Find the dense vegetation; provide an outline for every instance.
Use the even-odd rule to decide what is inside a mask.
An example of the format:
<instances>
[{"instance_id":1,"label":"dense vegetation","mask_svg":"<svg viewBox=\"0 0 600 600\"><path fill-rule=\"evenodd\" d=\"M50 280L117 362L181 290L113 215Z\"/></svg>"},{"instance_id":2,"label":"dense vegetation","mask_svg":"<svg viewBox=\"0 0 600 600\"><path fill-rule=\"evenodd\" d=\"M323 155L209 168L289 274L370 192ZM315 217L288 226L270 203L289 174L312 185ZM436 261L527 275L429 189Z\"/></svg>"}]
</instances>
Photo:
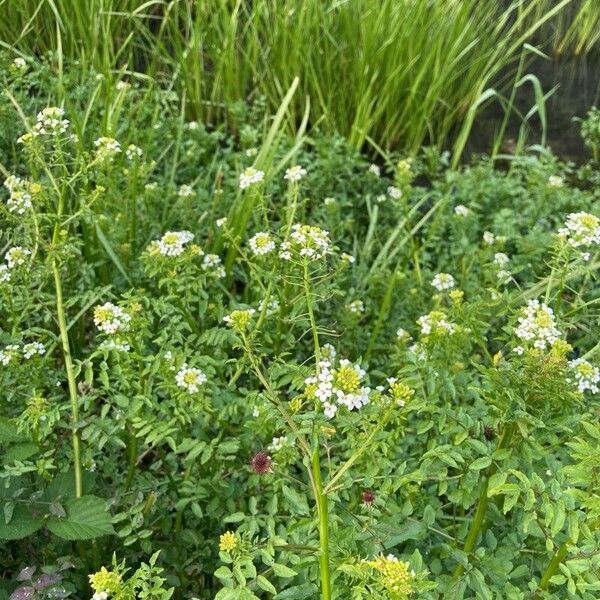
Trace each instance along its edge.
<instances>
[{"instance_id":1,"label":"dense vegetation","mask_svg":"<svg viewBox=\"0 0 600 600\"><path fill-rule=\"evenodd\" d=\"M581 599L600 598L600 426L599 422L600 110L583 115L580 132L589 156L583 165L566 164L544 147L519 145L516 155L483 156L457 166L473 119L503 69L515 61L514 81L534 82L537 115L545 121L543 94L527 71L523 44L552 25L554 50L581 52L597 43L594 3L536 2L501 6L471 3L386 2L290 2L276 9L269 2L50 2L8 2L11 17L1 22L0 102L0 348L1 414L0 598L196 599Z\"/></svg>"}]
</instances>

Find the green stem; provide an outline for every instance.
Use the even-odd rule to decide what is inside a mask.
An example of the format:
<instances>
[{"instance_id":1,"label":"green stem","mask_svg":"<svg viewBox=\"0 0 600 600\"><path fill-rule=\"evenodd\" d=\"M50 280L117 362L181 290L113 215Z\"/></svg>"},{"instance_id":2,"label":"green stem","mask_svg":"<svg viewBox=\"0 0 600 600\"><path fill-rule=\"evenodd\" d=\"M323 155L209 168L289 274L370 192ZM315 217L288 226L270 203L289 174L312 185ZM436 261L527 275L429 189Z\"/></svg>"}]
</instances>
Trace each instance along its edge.
<instances>
[{"instance_id":1,"label":"green stem","mask_svg":"<svg viewBox=\"0 0 600 600\"><path fill-rule=\"evenodd\" d=\"M321 472L319 450L318 435L316 433L313 441L312 470L314 483L316 504L319 520L319 539L320 553L319 558L322 600L331 600L330 564L329 545L328 502L327 496L324 492L321 477Z\"/></svg>"},{"instance_id":2,"label":"green stem","mask_svg":"<svg viewBox=\"0 0 600 600\"><path fill-rule=\"evenodd\" d=\"M554 575L558 567L562 562L565 558L567 554L567 546L564 542L556 551L542 576L539 586L540 590L547 590L550 580Z\"/></svg>"},{"instance_id":3,"label":"green stem","mask_svg":"<svg viewBox=\"0 0 600 600\"><path fill-rule=\"evenodd\" d=\"M317 370L319 370L320 354L320 347L318 335L318 331L314 314L310 289L310 284L308 270L308 263L305 259L303 266L303 276L304 288L309 318L314 344L315 361L317 366Z\"/></svg>"},{"instance_id":4,"label":"green stem","mask_svg":"<svg viewBox=\"0 0 600 600\"><path fill-rule=\"evenodd\" d=\"M129 442L128 447L128 468L127 477L125 485L125 490L129 490L133 481L134 476L136 468L138 445L138 439L134 432L130 432Z\"/></svg>"},{"instance_id":5,"label":"green stem","mask_svg":"<svg viewBox=\"0 0 600 600\"><path fill-rule=\"evenodd\" d=\"M82 484L79 431L77 430L79 418L78 411L78 400L76 380L72 362L68 332L64 309L62 285L59 266L55 257L52 262L52 269L54 277L56 300L56 307L64 360L67 377L71 407L72 440L73 454L73 463L75 479L75 491L76 497L82 496Z\"/></svg>"},{"instance_id":6,"label":"green stem","mask_svg":"<svg viewBox=\"0 0 600 600\"><path fill-rule=\"evenodd\" d=\"M488 487L490 477L496 472L497 468L493 463L487 470L482 486L475 514L463 546L463 552L467 554L471 553L475 547L476 542L483 525L486 516L488 503ZM506 425L496 450L504 449L508 446L514 434L516 426L513 422ZM464 566L460 563L456 568L454 574L455 578L462 576L464 572Z\"/></svg>"}]
</instances>

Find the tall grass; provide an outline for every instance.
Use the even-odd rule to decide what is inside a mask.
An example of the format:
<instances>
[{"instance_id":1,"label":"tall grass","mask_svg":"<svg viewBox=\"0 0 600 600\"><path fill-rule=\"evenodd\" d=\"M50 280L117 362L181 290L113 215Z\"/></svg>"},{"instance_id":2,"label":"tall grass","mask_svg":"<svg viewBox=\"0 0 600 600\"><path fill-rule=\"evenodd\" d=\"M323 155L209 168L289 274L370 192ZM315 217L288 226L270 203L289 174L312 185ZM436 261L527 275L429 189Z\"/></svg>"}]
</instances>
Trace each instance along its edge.
<instances>
[{"instance_id":1,"label":"tall grass","mask_svg":"<svg viewBox=\"0 0 600 600\"><path fill-rule=\"evenodd\" d=\"M477 0L281 0L275 3L269 0L147 0L0 0L0 10L7 16L0 21L0 44L39 53L58 48L62 56L93 66L107 75L117 70L141 70L164 85L172 86L184 95L189 117L237 127L238 103L263 97L272 110L277 107L297 76L300 84L289 108L290 123L301 123L310 98L310 127L344 134L356 148L372 141L385 150L397 147L413 153L424 143L443 146L463 137L475 111L493 84L500 92L511 79L506 74L519 63L525 43L533 42L536 34L552 26L554 32L570 23L563 40L571 47L578 34L587 39L573 47L589 49L597 40L597 2L584 0L488 2Z\"/></svg>"}]
</instances>

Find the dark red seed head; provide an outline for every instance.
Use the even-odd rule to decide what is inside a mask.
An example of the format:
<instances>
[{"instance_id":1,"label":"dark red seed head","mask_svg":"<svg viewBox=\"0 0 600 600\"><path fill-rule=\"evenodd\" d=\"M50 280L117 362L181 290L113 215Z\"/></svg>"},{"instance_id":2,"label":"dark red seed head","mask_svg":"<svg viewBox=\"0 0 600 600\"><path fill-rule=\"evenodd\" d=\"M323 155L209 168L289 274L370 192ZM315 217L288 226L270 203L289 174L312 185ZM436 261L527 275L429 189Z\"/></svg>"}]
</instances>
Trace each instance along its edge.
<instances>
[{"instance_id":1,"label":"dark red seed head","mask_svg":"<svg viewBox=\"0 0 600 600\"><path fill-rule=\"evenodd\" d=\"M367 506L371 506L375 500L375 493L371 490L366 490L362 492L362 497L363 503Z\"/></svg>"},{"instance_id":2,"label":"dark red seed head","mask_svg":"<svg viewBox=\"0 0 600 600\"><path fill-rule=\"evenodd\" d=\"M258 452L252 459L250 465L252 470L257 474L261 475L269 473L271 469L273 461L269 455L264 452Z\"/></svg>"}]
</instances>

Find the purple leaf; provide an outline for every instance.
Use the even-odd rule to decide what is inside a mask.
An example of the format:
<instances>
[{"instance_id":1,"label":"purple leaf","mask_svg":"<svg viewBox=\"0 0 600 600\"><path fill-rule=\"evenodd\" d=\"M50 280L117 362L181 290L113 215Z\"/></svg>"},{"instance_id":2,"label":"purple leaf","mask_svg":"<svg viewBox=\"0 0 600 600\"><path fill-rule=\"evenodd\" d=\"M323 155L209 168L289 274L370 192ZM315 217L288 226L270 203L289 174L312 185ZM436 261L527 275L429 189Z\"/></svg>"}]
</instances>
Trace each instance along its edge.
<instances>
[{"instance_id":1,"label":"purple leaf","mask_svg":"<svg viewBox=\"0 0 600 600\"><path fill-rule=\"evenodd\" d=\"M22 569L20 572L16 577L17 581L22 581L31 579L36 570L36 566L30 566Z\"/></svg>"},{"instance_id":2,"label":"purple leaf","mask_svg":"<svg viewBox=\"0 0 600 600\"><path fill-rule=\"evenodd\" d=\"M42 574L37 577L37 579L34 584L34 587L39 590L43 589L50 586L60 582L63 578L57 574Z\"/></svg>"},{"instance_id":3,"label":"purple leaf","mask_svg":"<svg viewBox=\"0 0 600 600\"><path fill-rule=\"evenodd\" d=\"M32 597L35 593L35 589L30 586L26 586L15 589L9 598L9 600L27 600Z\"/></svg>"}]
</instances>

